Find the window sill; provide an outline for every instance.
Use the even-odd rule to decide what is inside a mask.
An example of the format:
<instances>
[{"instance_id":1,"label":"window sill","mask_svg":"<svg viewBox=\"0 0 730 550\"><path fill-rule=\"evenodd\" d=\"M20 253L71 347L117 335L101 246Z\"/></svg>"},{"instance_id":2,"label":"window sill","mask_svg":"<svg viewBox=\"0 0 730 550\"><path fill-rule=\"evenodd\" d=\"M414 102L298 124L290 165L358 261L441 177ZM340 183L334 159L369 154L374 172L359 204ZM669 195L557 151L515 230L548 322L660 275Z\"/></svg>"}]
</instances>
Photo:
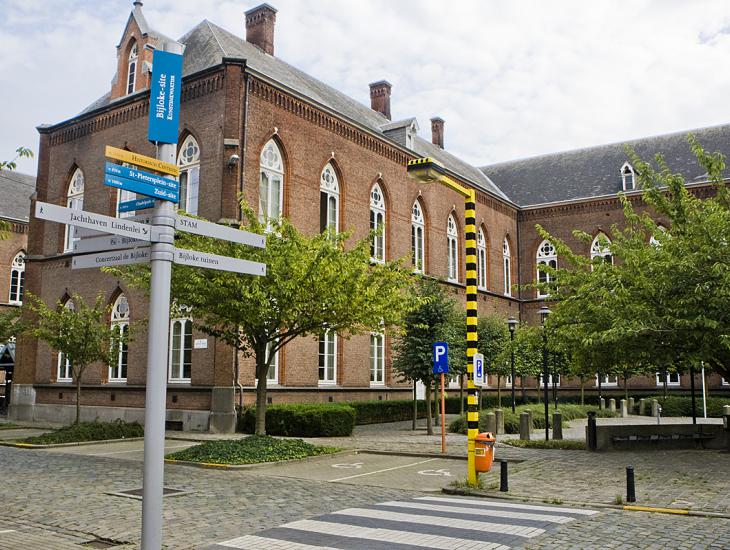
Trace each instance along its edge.
<instances>
[{"instance_id":1,"label":"window sill","mask_svg":"<svg viewBox=\"0 0 730 550\"><path fill-rule=\"evenodd\" d=\"M191 383L191 379L168 379L167 383L169 384L178 385L190 385Z\"/></svg>"}]
</instances>

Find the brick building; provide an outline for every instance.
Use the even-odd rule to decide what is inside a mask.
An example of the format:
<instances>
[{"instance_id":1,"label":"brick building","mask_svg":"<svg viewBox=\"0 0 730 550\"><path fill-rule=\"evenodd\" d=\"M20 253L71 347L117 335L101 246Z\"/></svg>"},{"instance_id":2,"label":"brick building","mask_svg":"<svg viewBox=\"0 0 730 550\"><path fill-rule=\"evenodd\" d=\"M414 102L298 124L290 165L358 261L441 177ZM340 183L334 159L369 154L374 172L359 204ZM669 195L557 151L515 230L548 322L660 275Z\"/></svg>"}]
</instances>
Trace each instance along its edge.
<instances>
[{"instance_id":1,"label":"brick building","mask_svg":"<svg viewBox=\"0 0 730 550\"><path fill-rule=\"evenodd\" d=\"M373 243L373 261L415 256L414 265L426 274L442 278L458 300L464 300L463 201L459 195L438 186L427 186L406 177L406 161L427 155L440 161L453 178L477 191L479 312L532 319L537 298L515 289L533 278L537 250L534 224L539 221L552 231L606 227L621 215L614 193L621 189L625 160L605 155L598 184L587 154L579 174L550 173L563 159L515 162L480 168L465 163L444 149L445 122L438 117L431 118L432 141L421 139L415 118L391 121L391 84L383 80L370 84L371 106L363 105L273 56L276 10L265 3L245 13L245 39L204 20L178 40L185 45L178 161L181 172L181 209L214 221L240 219L236 196L240 193L264 215L285 215L303 232L314 233L329 225L353 232L354 239L366 238L371 227L384 225L384 234ZM155 148L146 140L149 93L150 48L168 39L147 25L140 1L135 3L117 48L117 67L109 93L68 121L40 127L38 200L115 216L118 202L130 197L102 185L105 144L153 156ZM410 395L410 386L399 383L391 373L390 337L375 334L344 339L330 334L291 342L279 354L269 374L270 402L400 398ZM254 366L221 343L196 332L188 318L171 320L169 351L167 418L187 429L230 430L235 383L246 403L253 401ZM146 298L114 278L97 272L70 270L70 253L78 237L73 229L32 219L28 253L28 288L48 301L65 300L74 291L90 299L101 290L115 309L109 322L123 327L147 316ZM12 413L15 418L69 418L74 396L67 364L44 345L28 339L20 341ZM84 417L143 419L147 337L142 330L116 365L87 369L82 400Z\"/></svg>"},{"instance_id":2,"label":"brick building","mask_svg":"<svg viewBox=\"0 0 730 550\"><path fill-rule=\"evenodd\" d=\"M22 306L25 281L25 259L27 246L30 198L35 190L35 178L18 172L1 170L0 177L0 218L7 226L0 242L0 313ZM0 408L6 408L16 357L14 341L0 341L0 395L3 399Z\"/></svg>"}]
</instances>

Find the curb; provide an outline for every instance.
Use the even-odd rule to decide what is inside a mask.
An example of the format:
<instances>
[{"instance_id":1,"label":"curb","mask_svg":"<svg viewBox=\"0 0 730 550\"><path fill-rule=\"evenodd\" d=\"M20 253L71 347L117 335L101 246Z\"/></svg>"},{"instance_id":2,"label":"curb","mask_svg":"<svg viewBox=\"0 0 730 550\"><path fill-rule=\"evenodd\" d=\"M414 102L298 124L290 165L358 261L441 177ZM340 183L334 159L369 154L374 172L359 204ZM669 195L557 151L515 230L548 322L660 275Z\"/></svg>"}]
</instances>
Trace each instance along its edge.
<instances>
[{"instance_id":1,"label":"curb","mask_svg":"<svg viewBox=\"0 0 730 550\"><path fill-rule=\"evenodd\" d=\"M79 446L104 444L108 443L129 442L144 440L144 437L136 437L132 438L113 439L63 443L53 444L35 444L18 442L4 441L0 441L0 446L4 446L31 449L37 449L58 448Z\"/></svg>"},{"instance_id":2,"label":"curb","mask_svg":"<svg viewBox=\"0 0 730 550\"><path fill-rule=\"evenodd\" d=\"M362 454L388 455L395 456L408 456L413 457L438 458L460 460L466 461L468 457L467 456L459 455L435 453L400 451L390 451L363 449L356 449L355 452ZM522 463L526 461L526 459L514 459L494 458L494 462Z\"/></svg>"},{"instance_id":3,"label":"curb","mask_svg":"<svg viewBox=\"0 0 730 550\"><path fill-rule=\"evenodd\" d=\"M669 514L698 517L704 517L730 519L730 514L698 510L679 509L634 505L618 505L594 502L573 501L569 500L561 501L560 504L552 503L547 499L530 495L501 495L465 489L443 488L442 491L444 494L502 500L518 501L517 500L558 506L565 505L584 507L610 509L625 511L632 511Z\"/></svg>"}]
</instances>

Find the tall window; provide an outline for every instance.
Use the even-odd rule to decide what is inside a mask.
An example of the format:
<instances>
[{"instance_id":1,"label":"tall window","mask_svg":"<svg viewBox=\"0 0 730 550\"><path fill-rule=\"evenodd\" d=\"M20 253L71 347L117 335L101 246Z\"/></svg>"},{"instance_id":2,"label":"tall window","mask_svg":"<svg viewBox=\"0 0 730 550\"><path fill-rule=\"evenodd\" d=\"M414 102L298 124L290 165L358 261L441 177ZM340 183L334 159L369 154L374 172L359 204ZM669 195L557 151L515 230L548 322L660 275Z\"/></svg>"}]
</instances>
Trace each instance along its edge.
<instances>
[{"instance_id":1,"label":"tall window","mask_svg":"<svg viewBox=\"0 0 730 550\"><path fill-rule=\"evenodd\" d=\"M67 197L67 207L78 211L83 210L84 192L84 174L78 167L73 174L68 188ZM67 225L65 229L64 251L71 251L75 242L79 240L77 236L77 230L75 226Z\"/></svg>"},{"instance_id":2,"label":"tall window","mask_svg":"<svg viewBox=\"0 0 730 550\"><path fill-rule=\"evenodd\" d=\"M260 158L259 215L259 221L264 222L272 218L277 219L282 216L282 201L284 174L284 167L281 153L274 139L267 142L262 151Z\"/></svg>"},{"instance_id":3,"label":"tall window","mask_svg":"<svg viewBox=\"0 0 730 550\"><path fill-rule=\"evenodd\" d=\"M512 296L511 283L511 255L510 246L506 237L503 241L503 273L504 291L504 295L508 296Z\"/></svg>"},{"instance_id":4,"label":"tall window","mask_svg":"<svg viewBox=\"0 0 730 550\"><path fill-rule=\"evenodd\" d=\"M543 265L553 268L557 268L557 253L554 247L549 241L545 240L540 245L536 254L537 274L538 283L548 283L552 282L554 276L546 271L541 269L542 264ZM537 294L538 297L545 297L549 294L543 289L538 289Z\"/></svg>"},{"instance_id":5,"label":"tall window","mask_svg":"<svg viewBox=\"0 0 730 550\"><path fill-rule=\"evenodd\" d=\"M322 171L320 181L320 231L324 232L328 227L335 231L339 231L339 195L340 195L338 178L335 170L331 163L328 163Z\"/></svg>"},{"instance_id":6,"label":"tall window","mask_svg":"<svg viewBox=\"0 0 730 550\"><path fill-rule=\"evenodd\" d=\"M276 350L272 361L268 369L267 374L267 383L272 384L279 384L279 350ZM270 357L272 348L273 348L274 344L273 342L268 342L266 350L266 361L268 362Z\"/></svg>"},{"instance_id":7,"label":"tall window","mask_svg":"<svg viewBox=\"0 0 730 550\"><path fill-rule=\"evenodd\" d=\"M10 288L9 299L9 304L22 305L24 287L25 271L25 253L21 251L13 258L11 266Z\"/></svg>"},{"instance_id":8,"label":"tall window","mask_svg":"<svg viewBox=\"0 0 730 550\"><path fill-rule=\"evenodd\" d=\"M192 320L189 318L178 318L171 320L170 328L169 375L169 382L190 382L191 378L192 334Z\"/></svg>"},{"instance_id":9,"label":"tall window","mask_svg":"<svg viewBox=\"0 0 730 550\"><path fill-rule=\"evenodd\" d=\"M478 289L487 290L487 245L485 235L483 228L480 227L477 236L477 277Z\"/></svg>"},{"instance_id":10,"label":"tall window","mask_svg":"<svg viewBox=\"0 0 730 550\"><path fill-rule=\"evenodd\" d=\"M633 168L627 161L621 168L622 184L623 190L626 191L635 190L635 176Z\"/></svg>"},{"instance_id":11,"label":"tall window","mask_svg":"<svg viewBox=\"0 0 730 550\"><path fill-rule=\"evenodd\" d=\"M610 241L606 235L600 232L594 239L591 245L591 259L598 257L602 258L607 263L613 264L613 258L610 249Z\"/></svg>"},{"instance_id":12,"label":"tall window","mask_svg":"<svg viewBox=\"0 0 730 550\"><path fill-rule=\"evenodd\" d=\"M178 157L178 166L180 170L179 177L179 209L197 216L198 210L199 180L200 172L200 150L196 140L192 135L188 135L181 147Z\"/></svg>"},{"instance_id":13,"label":"tall window","mask_svg":"<svg viewBox=\"0 0 730 550\"><path fill-rule=\"evenodd\" d=\"M108 378L110 382L125 382L127 377L128 351L127 339L129 334L129 305L126 297L123 294L118 297L113 306L111 317L111 326L114 332L118 334L120 342L116 357L112 359L109 369Z\"/></svg>"},{"instance_id":14,"label":"tall window","mask_svg":"<svg viewBox=\"0 0 730 550\"><path fill-rule=\"evenodd\" d=\"M618 376L604 375L601 378L601 387L614 387L618 386ZM596 386L598 386L598 374L596 374Z\"/></svg>"},{"instance_id":15,"label":"tall window","mask_svg":"<svg viewBox=\"0 0 730 550\"><path fill-rule=\"evenodd\" d=\"M370 340L370 379L371 385L384 385L385 375L385 359L384 354L385 348L384 343L385 337L383 333L371 333Z\"/></svg>"},{"instance_id":16,"label":"tall window","mask_svg":"<svg viewBox=\"0 0 730 550\"><path fill-rule=\"evenodd\" d=\"M134 42L131 47L129 55L128 60L127 83L126 94L130 94L134 92L136 77L138 57L138 46L136 42Z\"/></svg>"},{"instance_id":17,"label":"tall window","mask_svg":"<svg viewBox=\"0 0 730 550\"><path fill-rule=\"evenodd\" d=\"M459 265L458 246L458 230L453 215L449 215L447 222L447 250L448 268L447 279L453 282L458 281L458 269Z\"/></svg>"},{"instance_id":18,"label":"tall window","mask_svg":"<svg viewBox=\"0 0 730 550\"><path fill-rule=\"evenodd\" d=\"M668 386L679 386L681 383L681 378L679 373L672 373L668 372L666 375L666 382ZM656 386L663 386L664 384L661 373L656 373Z\"/></svg>"},{"instance_id":19,"label":"tall window","mask_svg":"<svg viewBox=\"0 0 730 550\"><path fill-rule=\"evenodd\" d=\"M57 382L71 382L73 377L73 371L71 363L65 353L58 353L57 372ZM76 309L73 303L70 299L65 302L63 307L72 310Z\"/></svg>"},{"instance_id":20,"label":"tall window","mask_svg":"<svg viewBox=\"0 0 730 550\"><path fill-rule=\"evenodd\" d=\"M414 267L414 271L421 273L425 272L425 221L422 208L418 199L413 203L412 212L412 233L411 237L412 243L412 262Z\"/></svg>"},{"instance_id":21,"label":"tall window","mask_svg":"<svg viewBox=\"0 0 730 550\"><path fill-rule=\"evenodd\" d=\"M329 330L321 334L319 340L319 384L336 384L337 359L337 334L333 331Z\"/></svg>"},{"instance_id":22,"label":"tall window","mask_svg":"<svg viewBox=\"0 0 730 550\"><path fill-rule=\"evenodd\" d=\"M379 233L373 236L371 244L371 259L378 262L385 262L385 204L382 190L377 183L371 188L370 199L370 229L373 231L380 230Z\"/></svg>"},{"instance_id":23,"label":"tall window","mask_svg":"<svg viewBox=\"0 0 730 550\"><path fill-rule=\"evenodd\" d=\"M553 386L559 387L560 385L560 374L552 375L554 374L549 374L548 377L548 386ZM539 385L543 387L543 376L541 373L538 378L539 380Z\"/></svg>"}]
</instances>

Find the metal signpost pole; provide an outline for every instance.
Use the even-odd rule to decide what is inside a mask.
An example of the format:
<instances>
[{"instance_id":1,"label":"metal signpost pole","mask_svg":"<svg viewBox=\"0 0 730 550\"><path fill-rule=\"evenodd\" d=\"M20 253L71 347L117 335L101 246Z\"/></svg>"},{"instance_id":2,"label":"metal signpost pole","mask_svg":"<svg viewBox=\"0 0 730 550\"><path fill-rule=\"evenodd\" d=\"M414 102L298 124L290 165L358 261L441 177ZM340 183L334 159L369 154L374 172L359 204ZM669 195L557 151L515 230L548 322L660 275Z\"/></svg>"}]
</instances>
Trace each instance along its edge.
<instances>
[{"instance_id":1,"label":"metal signpost pole","mask_svg":"<svg viewBox=\"0 0 730 550\"><path fill-rule=\"evenodd\" d=\"M445 428L445 376L443 371L440 376L441 388L441 453L444 454L446 453Z\"/></svg>"},{"instance_id":2,"label":"metal signpost pole","mask_svg":"<svg viewBox=\"0 0 730 550\"><path fill-rule=\"evenodd\" d=\"M143 498L142 509L142 550L160 550L162 543L165 421L168 348L166 344L168 340L171 276L174 248L175 206L169 200L157 200L154 209L152 222L153 230L158 232L151 248L151 272L145 408ZM160 144L156 158L175 165L177 144ZM182 44L167 42L163 50L182 55Z\"/></svg>"}]
</instances>

